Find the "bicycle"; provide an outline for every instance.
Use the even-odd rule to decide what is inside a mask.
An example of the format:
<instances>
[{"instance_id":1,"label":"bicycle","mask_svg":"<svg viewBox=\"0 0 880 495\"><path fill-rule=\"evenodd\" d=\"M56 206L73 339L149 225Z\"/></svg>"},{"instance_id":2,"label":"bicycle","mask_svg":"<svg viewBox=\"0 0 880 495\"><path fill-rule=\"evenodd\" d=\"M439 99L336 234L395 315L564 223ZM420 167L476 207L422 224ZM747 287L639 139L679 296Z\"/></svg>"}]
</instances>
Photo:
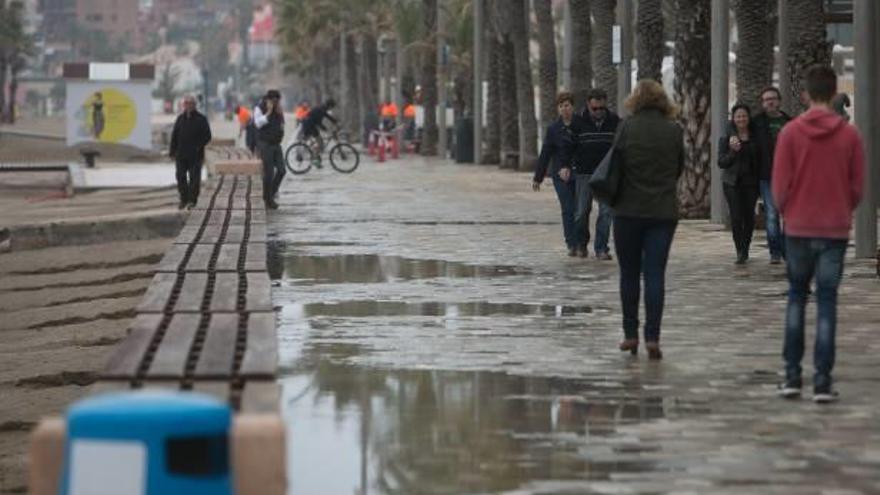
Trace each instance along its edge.
<instances>
[{"instance_id":1,"label":"bicycle","mask_svg":"<svg viewBox=\"0 0 880 495\"><path fill-rule=\"evenodd\" d=\"M288 147L284 156L287 169L292 173L298 175L307 173L312 167L322 168L322 153L318 145L318 140L314 137L310 137L303 141L298 141ZM324 149L328 149L328 157L332 168L341 173L351 173L358 167L360 159L358 151L341 136L339 129L334 129L325 140Z\"/></svg>"}]
</instances>

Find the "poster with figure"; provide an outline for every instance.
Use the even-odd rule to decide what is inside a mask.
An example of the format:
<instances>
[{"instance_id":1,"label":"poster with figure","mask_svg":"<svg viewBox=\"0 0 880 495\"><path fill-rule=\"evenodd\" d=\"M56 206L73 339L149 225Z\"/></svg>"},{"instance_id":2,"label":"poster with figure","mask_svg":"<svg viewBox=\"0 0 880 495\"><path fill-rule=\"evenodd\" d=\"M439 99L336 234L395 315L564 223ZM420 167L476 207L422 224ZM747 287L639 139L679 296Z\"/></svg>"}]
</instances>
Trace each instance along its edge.
<instances>
[{"instance_id":1,"label":"poster with figure","mask_svg":"<svg viewBox=\"0 0 880 495\"><path fill-rule=\"evenodd\" d=\"M70 81L67 86L67 144L71 146L82 142L92 142L126 144L145 149L151 149L150 107L151 103L150 85L138 82L82 81Z\"/></svg>"}]
</instances>

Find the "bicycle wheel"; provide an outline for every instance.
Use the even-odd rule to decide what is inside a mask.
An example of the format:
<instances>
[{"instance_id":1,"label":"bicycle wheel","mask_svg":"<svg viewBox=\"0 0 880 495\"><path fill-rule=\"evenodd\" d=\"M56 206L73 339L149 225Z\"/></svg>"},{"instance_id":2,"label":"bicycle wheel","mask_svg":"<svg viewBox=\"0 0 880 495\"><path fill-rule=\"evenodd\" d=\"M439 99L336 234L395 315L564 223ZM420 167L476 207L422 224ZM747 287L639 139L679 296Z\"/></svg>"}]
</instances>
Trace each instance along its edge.
<instances>
[{"instance_id":1,"label":"bicycle wheel","mask_svg":"<svg viewBox=\"0 0 880 495\"><path fill-rule=\"evenodd\" d=\"M359 166L359 155L356 149L348 143L339 143L330 150L329 159L332 167L339 172L344 173L351 173Z\"/></svg>"},{"instance_id":2,"label":"bicycle wheel","mask_svg":"<svg viewBox=\"0 0 880 495\"><path fill-rule=\"evenodd\" d=\"M312 150L304 143L298 142L291 145L287 150L285 154L285 161L287 169L294 174L303 174L309 171L312 165L313 159L313 155Z\"/></svg>"}]
</instances>

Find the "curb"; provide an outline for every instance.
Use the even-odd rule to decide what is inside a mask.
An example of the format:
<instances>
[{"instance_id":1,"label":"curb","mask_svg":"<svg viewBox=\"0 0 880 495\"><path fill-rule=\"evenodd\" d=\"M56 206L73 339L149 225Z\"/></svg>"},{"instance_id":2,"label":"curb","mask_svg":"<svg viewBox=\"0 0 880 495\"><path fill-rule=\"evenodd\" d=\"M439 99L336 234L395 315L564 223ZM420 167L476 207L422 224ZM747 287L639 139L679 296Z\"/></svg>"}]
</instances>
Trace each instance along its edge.
<instances>
[{"instance_id":1,"label":"curb","mask_svg":"<svg viewBox=\"0 0 880 495\"><path fill-rule=\"evenodd\" d=\"M179 212L147 214L135 217L88 221L58 222L42 224L12 226L7 229L1 229L8 251L15 251L63 246L85 245L119 241L143 240L176 236L185 222L186 214Z\"/></svg>"}]
</instances>

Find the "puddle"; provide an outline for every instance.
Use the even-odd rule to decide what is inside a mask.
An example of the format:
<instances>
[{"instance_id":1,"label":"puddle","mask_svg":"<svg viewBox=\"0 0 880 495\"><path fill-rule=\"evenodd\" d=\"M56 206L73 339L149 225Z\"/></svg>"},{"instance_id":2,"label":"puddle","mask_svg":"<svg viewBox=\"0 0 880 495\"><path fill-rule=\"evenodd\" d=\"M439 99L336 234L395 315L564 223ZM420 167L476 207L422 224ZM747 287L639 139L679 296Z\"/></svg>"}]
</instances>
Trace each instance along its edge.
<instances>
[{"instance_id":1,"label":"puddle","mask_svg":"<svg viewBox=\"0 0 880 495\"><path fill-rule=\"evenodd\" d=\"M458 303L429 302L419 303L410 303L399 301L354 300L324 303L296 304L287 305L293 312L306 318L313 317L365 317L410 316L466 317L487 316L521 316L566 317L593 313L594 308L586 306L550 305L514 303L470 302Z\"/></svg>"},{"instance_id":2,"label":"puddle","mask_svg":"<svg viewBox=\"0 0 880 495\"><path fill-rule=\"evenodd\" d=\"M638 459L639 452L661 452L662 445L619 440L618 427L648 422L694 409L693 405L649 391L636 379L599 387L594 380L514 376L503 373L417 370L384 370L345 364L344 359L359 352L355 345L319 345L300 362L294 375L281 379L284 386L283 411L288 428L291 493L422 493L425 487L431 487L430 493L533 493L525 488L563 480L571 490L563 493L591 493L589 482L611 481L622 473L669 472L678 468L649 458Z\"/></svg>"},{"instance_id":3,"label":"puddle","mask_svg":"<svg viewBox=\"0 0 880 495\"><path fill-rule=\"evenodd\" d=\"M317 256L284 252L281 242L268 247L267 261L270 278L276 280L284 278L299 284L378 283L435 278L484 278L528 274L528 270L519 267L498 265L494 266L476 265L440 260L415 259L396 256L383 256L374 254Z\"/></svg>"}]
</instances>

